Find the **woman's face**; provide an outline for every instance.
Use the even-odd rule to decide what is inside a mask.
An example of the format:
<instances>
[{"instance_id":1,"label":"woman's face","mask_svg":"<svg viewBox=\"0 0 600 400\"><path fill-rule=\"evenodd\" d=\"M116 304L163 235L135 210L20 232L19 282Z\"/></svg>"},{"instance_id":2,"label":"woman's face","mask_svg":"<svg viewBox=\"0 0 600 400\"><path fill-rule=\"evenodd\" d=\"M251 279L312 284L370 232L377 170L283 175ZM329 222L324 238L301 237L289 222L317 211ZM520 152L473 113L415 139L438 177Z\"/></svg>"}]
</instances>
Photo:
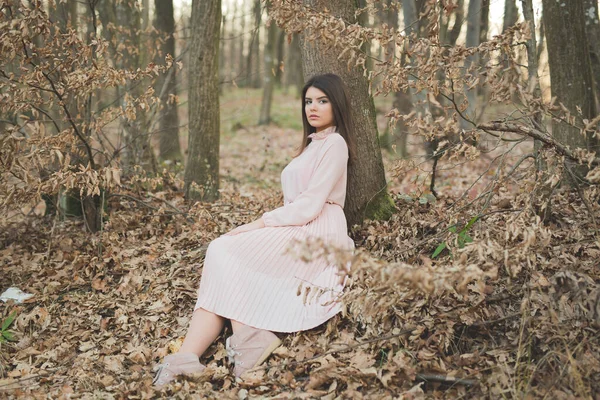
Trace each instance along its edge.
<instances>
[{"instance_id":1,"label":"woman's face","mask_svg":"<svg viewBox=\"0 0 600 400\"><path fill-rule=\"evenodd\" d=\"M311 86L307 90L304 101L305 106L304 108L307 120L312 127L315 127L317 132L319 132L334 125L333 114L331 103L326 94L317 88Z\"/></svg>"}]
</instances>

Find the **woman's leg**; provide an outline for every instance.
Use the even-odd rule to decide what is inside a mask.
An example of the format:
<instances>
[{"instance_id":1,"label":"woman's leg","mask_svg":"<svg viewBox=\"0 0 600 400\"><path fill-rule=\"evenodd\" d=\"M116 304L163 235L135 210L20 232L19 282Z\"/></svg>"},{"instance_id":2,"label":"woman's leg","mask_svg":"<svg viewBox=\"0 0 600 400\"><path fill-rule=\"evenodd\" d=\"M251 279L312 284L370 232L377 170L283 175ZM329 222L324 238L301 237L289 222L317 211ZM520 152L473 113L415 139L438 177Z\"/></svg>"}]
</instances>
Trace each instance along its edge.
<instances>
[{"instance_id":1,"label":"woman's leg","mask_svg":"<svg viewBox=\"0 0 600 400\"><path fill-rule=\"evenodd\" d=\"M223 328L225 320L224 318L201 308L198 308L193 314L188 331L179 352L189 352L197 354L200 357L218 336Z\"/></svg>"},{"instance_id":2,"label":"woman's leg","mask_svg":"<svg viewBox=\"0 0 600 400\"><path fill-rule=\"evenodd\" d=\"M238 378L245 371L262 363L281 343L278 337L273 333L269 331L252 327L241 323L237 321L231 320L232 328L234 334L226 342L228 353L232 352L234 360L234 373Z\"/></svg>"},{"instance_id":3,"label":"woman's leg","mask_svg":"<svg viewBox=\"0 0 600 400\"><path fill-rule=\"evenodd\" d=\"M231 324L233 332L234 333L240 332L240 329L244 329L242 328L245 327L245 325L237 321L233 320L231 320Z\"/></svg>"}]
</instances>

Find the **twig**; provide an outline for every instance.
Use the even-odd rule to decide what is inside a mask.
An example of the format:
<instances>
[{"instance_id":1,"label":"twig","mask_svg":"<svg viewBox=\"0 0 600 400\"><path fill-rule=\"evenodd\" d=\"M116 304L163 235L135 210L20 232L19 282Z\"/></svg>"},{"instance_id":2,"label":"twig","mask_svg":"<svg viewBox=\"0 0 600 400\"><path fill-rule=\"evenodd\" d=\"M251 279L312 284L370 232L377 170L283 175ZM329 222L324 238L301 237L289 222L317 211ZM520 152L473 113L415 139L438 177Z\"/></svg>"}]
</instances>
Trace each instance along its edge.
<instances>
[{"instance_id":1,"label":"twig","mask_svg":"<svg viewBox=\"0 0 600 400\"><path fill-rule=\"evenodd\" d=\"M189 214L188 212L182 211L173 205L169 202L156 196L149 192L146 192L146 196L147 195L155 199L159 200L163 202L167 205L174 210L175 210L176 214L180 214L185 216L187 221L191 223L195 222L193 219L188 216Z\"/></svg>"},{"instance_id":2,"label":"twig","mask_svg":"<svg viewBox=\"0 0 600 400\"><path fill-rule=\"evenodd\" d=\"M0 390L10 390L10 388L4 389L5 387L21 383L22 382L42 377L47 376L47 374L35 374L37 375L33 375L16 380L12 382L8 382L6 383L0 384Z\"/></svg>"},{"instance_id":3,"label":"twig","mask_svg":"<svg viewBox=\"0 0 600 400\"><path fill-rule=\"evenodd\" d=\"M149 204L138 198L129 195L123 194L115 193L108 195L107 200L112 197L121 197L129 199L138 203L146 207L155 211L159 211L160 209ZM196 222L191 218L189 217L187 212L182 211L171 205L164 200L154 196L150 196L152 197L161 200L171 207L178 211L170 212L165 212L164 216L165 215L169 216L176 215L184 215L187 221L191 223Z\"/></svg>"},{"instance_id":4,"label":"twig","mask_svg":"<svg viewBox=\"0 0 600 400\"><path fill-rule=\"evenodd\" d=\"M535 154L531 153L530 153L523 155L514 165L511 169L506 176L506 178L510 177L517 169L523 161L524 161L529 158L531 158L536 159L536 158Z\"/></svg>"},{"instance_id":5,"label":"twig","mask_svg":"<svg viewBox=\"0 0 600 400\"><path fill-rule=\"evenodd\" d=\"M476 327L474 328L495 324L521 315L521 313L513 313L497 319L493 320L489 320L477 322L474 323L466 326L468 328ZM488 303L490 302L485 302Z\"/></svg>"},{"instance_id":6,"label":"twig","mask_svg":"<svg viewBox=\"0 0 600 400\"><path fill-rule=\"evenodd\" d=\"M429 373L420 373L416 375L416 380L419 380L427 382L438 382L447 384L452 385L460 384L466 386L474 386L479 384L479 381L472 379L467 379L444 375Z\"/></svg>"},{"instance_id":7,"label":"twig","mask_svg":"<svg viewBox=\"0 0 600 400\"><path fill-rule=\"evenodd\" d=\"M577 177L568 164L565 164L565 167L571 178L571 180L575 186L576 189L579 196L587 210L591 218L594 228L596 238L600 237L599 236L599 232L597 223L593 212L588 200L585 196L579 182L577 182Z\"/></svg>"},{"instance_id":8,"label":"twig","mask_svg":"<svg viewBox=\"0 0 600 400\"><path fill-rule=\"evenodd\" d=\"M338 353L343 353L348 352L354 349L364 345L376 342L397 338L409 334L417 328L411 327L401 331L400 333L391 335L378 337L370 339L339 349L330 350L326 352L319 354L301 361L293 361L289 363L285 362L277 364L271 365L263 365L265 366L254 368L258 370L276 367L285 368L290 366L294 366L304 364L322 357L333 354Z\"/></svg>"},{"instance_id":9,"label":"twig","mask_svg":"<svg viewBox=\"0 0 600 400\"><path fill-rule=\"evenodd\" d=\"M159 211L159 208L157 208L147 203L142 200L132 196L124 194L118 194L114 193L109 195L108 198L115 197L121 197L129 199L134 201L142 205L155 211Z\"/></svg>"},{"instance_id":10,"label":"twig","mask_svg":"<svg viewBox=\"0 0 600 400\"><path fill-rule=\"evenodd\" d=\"M406 253L419 247L434 239L440 239L443 234L448 232L450 228L452 228L458 224L454 224L449 226L439 233L435 235L428 238L423 239L418 243L412 246L405 249L399 251L400 254ZM479 220L484 217L493 214L497 213L512 212L520 212L524 209L503 209L501 210L495 210L485 213L477 215L476 218ZM448 221L448 218L439 222L436 226Z\"/></svg>"},{"instance_id":11,"label":"twig","mask_svg":"<svg viewBox=\"0 0 600 400\"><path fill-rule=\"evenodd\" d=\"M483 130L499 131L502 132L511 132L531 137L544 143L552 147L560 154L578 162L580 161L569 148L556 140L552 137L534 128L522 125L518 125L500 122L490 122L481 124L476 127ZM600 165L600 158L594 157L589 163L595 165Z\"/></svg>"},{"instance_id":12,"label":"twig","mask_svg":"<svg viewBox=\"0 0 600 400\"><path fill-rule=\"evenodd\" d=\"M433 162L431 179L430 186L430 190L434 197L438 199L438 194L435 190L435 185L436 169L438 162L439 158L438 156L434 156L434 160Z\"/></svg>"}]
</instances>

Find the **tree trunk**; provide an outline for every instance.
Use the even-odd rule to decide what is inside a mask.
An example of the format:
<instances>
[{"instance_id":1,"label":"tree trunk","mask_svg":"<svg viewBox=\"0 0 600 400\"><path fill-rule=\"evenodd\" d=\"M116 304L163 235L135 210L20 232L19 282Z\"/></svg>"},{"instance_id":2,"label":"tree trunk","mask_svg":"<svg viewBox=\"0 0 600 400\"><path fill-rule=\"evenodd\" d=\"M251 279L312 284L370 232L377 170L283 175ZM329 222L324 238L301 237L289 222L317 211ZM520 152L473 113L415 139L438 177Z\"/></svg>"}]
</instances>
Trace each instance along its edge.
<instances>
[{"instance_id":1,"label":"tree trunk","mask_svg":"<svg viewBox=\"0 0 600 400\"><path fill-rule=\"evenodd\" d=\"M483 43L488 40L489 26L489 20L490 0L482 0L481 8L480 13L480 30L479 43ZM480 82L482 83L477 86L477 94L484 98L486 97L487 87L484 82L484 77ZM479 64L482 68L489 62L489 57L485 56L479 59Z\"/></svg>"},{"instance_id":2,"label":"tree trunk","mask_svg":"<svg viewBox=\"0 0 600 400\"><path fill-rule=\"evenodd\" d=\"M289 46L285 63L284 80L284 84L286 89L294 85L296 89L299 92L303 86L304 79L302 72L302 61L299 35L294 32L291 42Z\"/></svg>"},{"instance_id":3,"label":"tree trunk","mask_svg":"<svg viewBox=\"0 0 600 400\"><path fill-rule=\"evenodd\" d=\"M367 41L362 45L361 49L366 55L366 63L365 65L368 70L373 70L373 58L371 42ZM358 15L358 19L357 21L361 26L365 27L370 28L371 26L369 18L369 12L364 11ZM362 9L368 6L367 0L355 0L358 8Z\"/></svg>"},{"instance_id":4,"label":"tree trunk","mask_svg":"<svg viewBox=\"0 0 600 400\"><path fill-rule=\"evenodd\" d=\"M253 5L254 25L254 29L252 32L247 58L246 79L246 85L253 88L260 88L261 78L259 70L260 42L261 5L260 0L255 0Z\"/></svg>"},{"instance_id":5,"label":"tree trunk","mask_svg":"<svg viewBox=\"0 0 600 400\"><path fill-rule=\"evenodd\" d=\"M419 22L419 12L415 0L402 0L403 16L406 36L407 35L410 39L413 34L419 36L420 36L422 28ZM425 116L431 114L427 103L426 93L422 91L416 92L414 89L411 93L412 101L417 113L424 117ZM417 78L409 77L410 80L414 80ZM406 100L399 99L401 102ZM410 49L404 49L406 50L410 51ZM410 40L409 42L409 48L410 46Z\"/></svg>"},{"instance_id":6,"label":"tree trunk","mask_svg":"<svg viewBox=\"0 0 600 400\"><path fill-rule=\"evenodd\" d=\"M555 0L543 0L544 11L543 16L546 29L546 38L549 62L551 83L551 94L570 111L577 121L595 116L596 107L593 89L593 82L588 43L585 30L585 26L582 22L585 18L583 3L579 1L556 2ZM579 129L553 118L552 123L552 134L558 141L573 148L582 148L597 152L597 141L588 136L582 135ZM585 174L586 168L576 168L576 174ZM578 108L582 111L579 115Z\"/></svg>"},{"instance_id":7,"label":"tree trunk","mask_svg":"<svg viewBox=\"0 0 600 400\"><path fill-rule=\"evenodd\" d=\"M396 153L402 158L408 157L407 148L408 127L403 120L398 120L392 133L387 127L385 133L380 137L381 147L390 150L395 147ZM408 115L412 109L412 103L410 94L405 92L399 91L394 94L394 98L393 107L399 110L401 114ZM390 27L397 31L399 27L399 13L394 0L387 0L387 4L389 8L387 15L387 22ZM394 41L390 41L386 46L384 50L385 51L384 60L391 63L396 62L396 45Z\"/></svg>"},{"instance_id":8,"label":"tree trunk","mask_svg":"<svg viewBox=\"0 0 600 400\"><path fill-rule=\"evenodd\" d=\"M595 83L596 91L600 89L600 26L598 6L598 0L584 0L585 27L589 46L590 57L593 75Z\"/></svg>"},{"instance_id":9,"label":"tree trunk","mask_svg":"<svg viewBox=\"0 0 600 400\"><path fill-rule=\"evenodd\" d=\"M482 5L482 0L470 0L469 3L467 21L466 47L477 47L480 43L480 27L481 29L480 13ZM468 102L468 106L464 113L463 113L469 121L462 118L460 120L460 127L465 130L473 128L473 124L470 122L476 122L476 89L469 89L465 86L464 88L466 97ZM469 75L472 73L471 69L477 66L479 58L476 53L465 60L465 74Z\"/></svg>"},{"instance_id":10,"label":"tree trunk","mask_svg":"<svg viewBox=\"0 0 600 400\"><path fill-rule=\"evenodd\" d=\"M245 65L247 69L244 56L245 42L245 22L246 20L245 9L242 5L240 16L240 32L238 36L239 44L239 58L236 65L239 67L237 75L238 81L239 79L244 86L244 81L248 74L244 66ZM242 4L245 5L245 0Z\"/></svg>"},{"instance_id":11,"label":"tree trunk","mask_svg":"<svg viewBox=\"0 0 600 400\"><path fill-rule=\"evenodd\" d=\"M448 41L453 47L457 41L461 31L464 20L464 0L458 0L456 9L454 12L454 23L452 28L449 34ZM511 0L506 0L509 1Z\"/></svg>"},{"instance_id":12,"label":"tree trunk","mask_svg":"<svg viewBox=\"0 0 600 400\"><path fill-rule=\"evenodd\" d=\"M72 29L77 30L78 26L78 4L77 0L68 0L68 2L70 9L70 20Z\"/></svg>"},{"instance_id":13,"label":"tree trunk","mask_svg":"<svg viewBox=\"0 0 600 400\"><path fill-rule=\"evenodd\" d=\"M236 36L238 35L236 27L239 23L237 12L237 2L234 2L233 7L233 11L230 20L231 20L229 34L229 59L227 63L227 72L228 80L232 81L236 79L238 72L235 67L240 64L236 58L238 56L237 47L237 41ZM220 67L225 69L225 64Z\"/></svg>"},{"instance_id":14,"label":"tree trunk","mask_svg":"<svg viewBox=\"0 0 600 400\"><path fill-rule=\"evenodd\" d=\"M346 201L345 212L349 226L361 223L364 218L386 219L390 217L394 208L393 203L386 191L386 183L380 148L378 142L375 109L373 99L369 93L367 80L363 75L363 71L355 68L349 70L346 58L338 59L339 52L330 50L319 40L313 43L308 42L303 34L300 37L302 56L302 66L305 79L317 74L328 73L335 73L341 77L349 90L352 116L355 127L355 132L349 133L354 135L357 148L357 158L348 170L348 187ZM343 18L348 25L356 22L355 11L355 0L303 0L305 4L317 10L329 9L333 15Z\"/></svg>"},{"instance_id":15,"label":"tree trunk","mask_svg":"<svg viewBox=\"0 0 600 400\"><path fill-rule=\"evenodd\" d=\"M182 157L179 140L179 123L177 102L173 100L177 95L177 68L174 63L170 71L163 75L157 80L156 91L159 95L162 93L161 100L163 107L159 116L159 155L161 160L182 160ZM173 34L175 30L175 24L173 10L173 0L155 0L155 28L164 41L161 47L160 62L164 62L164 58L168 53L175 58L175 40Z\"/></svg>"},{"instance_id":16,"label":"tree trunk","mask_svg":"<svg viewBox=\"0 0 600 400\"><path fill-rule=\"evenodd\" d=\"M277 56L275 68L275 83L277 87L281 87L283 73L280 67L284 62L285 56L285 41L286 35L284 31L276 27L277 35Z\"/></svg>"},{"instance_id":17,"label":"tree trunk","mask_svg":"<svg viewBox=\"0 0 600 400\"><path fill-rule=\"evenodd\" d=\"M220 38L219 63L222 66L219 70L219 81L223 83L226 79L226 70L222 67L226 65L225 58L226 52L229 41L226 40L226 35L227 19L225 14L222 17ZM219 83L219 93L222 94L223 85Z\"/></svg>"},{"instance_id":18,"label":"tree trunk","mask_svg":"<svg viewBox=\"0 0 600 400\"><path fill-rule=\"evenodd\" d=\"M490 0L482 0L481 8L480 13L480 43L486 42L488 40L489 22Z\"/></svg>"},{"instance_id":19,"label":"tree trunk","mask_svg":"<svg viewBox=\"0 0 600 400\"><path fill-rule=\"evenodd\" d=\"M263 54L264 60L263 83L263 96L262 98L258 125L268 125L271 121L271 107L277 67L277 53L278 45L277 40L279 36L276 23L272 22L268 28L267 42Z\"/></svg>"},{"instance_id":20,"label":"tree trunk","mask_svg":"<svg viewBox=\"0 0 600 400\"><path fill-rule=\"evenodd\" d=\"M519 16L516 4L516 0L505 0L503 25L502 32L506 31L510 27L516 24Z\"/></svg>"},{"instance_id":21,"label":"tree trunk","mask_svg":"<svg viewBox=\"0 0 600 400\"><path fill-rule=\"evenodd\" d=\"M192 35L190 49L190 70L195 72L190 75L189 100L189 134L188 159L185 171L185 197L190 200L213 201L218 198L219 178L219 144L220 134L218 80L218 63L219 37L221 17L221 0L192 0Z\"/></svg>"}]
</instances>

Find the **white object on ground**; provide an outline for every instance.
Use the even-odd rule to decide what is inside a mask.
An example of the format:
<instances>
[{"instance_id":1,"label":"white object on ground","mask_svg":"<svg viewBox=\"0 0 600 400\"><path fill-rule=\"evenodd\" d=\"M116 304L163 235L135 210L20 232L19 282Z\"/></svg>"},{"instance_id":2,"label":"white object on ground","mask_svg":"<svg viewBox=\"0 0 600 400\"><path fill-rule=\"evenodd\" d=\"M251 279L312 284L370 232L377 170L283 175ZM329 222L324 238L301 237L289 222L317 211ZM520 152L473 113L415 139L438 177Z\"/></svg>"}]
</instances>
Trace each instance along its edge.
<instances>
[{"instance_id":1,"label":"white object on ground","mask_svg":"<svg viewBox=\"0 0 600 400\"><path fill-rule=\"evenodd\" d=\"M26 293L16 287L11 287L6 290L0 295L0 300L6 302L9 300L15 300L16 303L21 303L26 300L34 296L33 294Z\"/></svg>"}]
</instances>

